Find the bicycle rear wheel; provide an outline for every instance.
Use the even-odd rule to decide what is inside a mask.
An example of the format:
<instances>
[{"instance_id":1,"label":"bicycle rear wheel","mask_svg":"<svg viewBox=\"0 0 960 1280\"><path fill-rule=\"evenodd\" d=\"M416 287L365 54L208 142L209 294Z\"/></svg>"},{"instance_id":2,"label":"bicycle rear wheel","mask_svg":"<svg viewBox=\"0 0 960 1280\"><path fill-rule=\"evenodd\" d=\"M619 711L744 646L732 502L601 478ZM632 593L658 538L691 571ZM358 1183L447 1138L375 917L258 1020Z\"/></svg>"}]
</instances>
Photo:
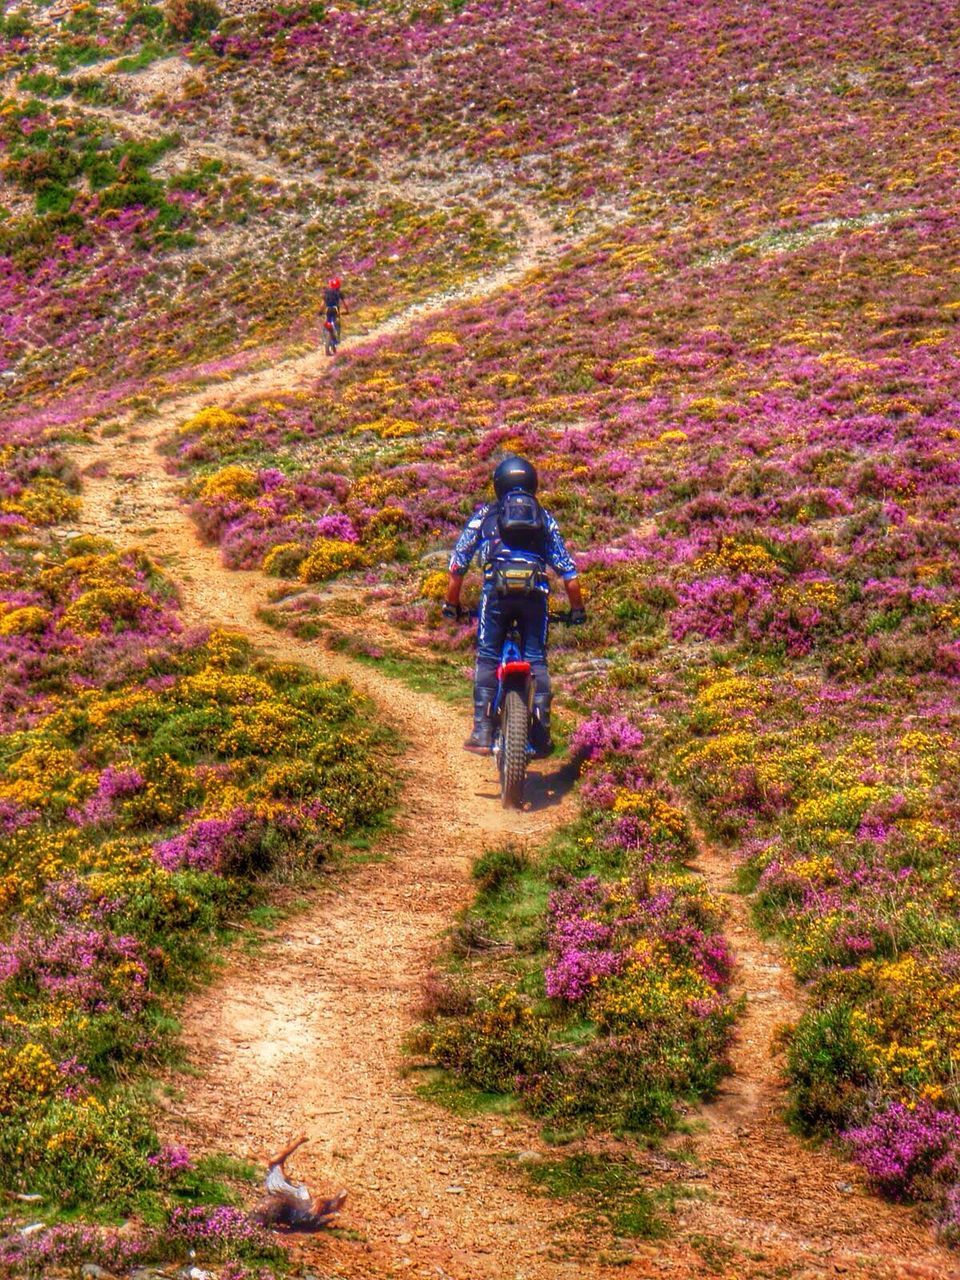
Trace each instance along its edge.
<instances>
[{"instance_id":1,"label":"bicycle rear wheel","mask_svg":"<svg viewBox=\"0 0 960 1280\"><path fill-rule=\"evenodd\" d=\"M501 794L503 808L522 808L523 796L527 763L527 746L529 731L529 709L521 692L515 689L507 690L504 700L502 716L502 738L500 756Z\"/></svg>"}]
</instances>

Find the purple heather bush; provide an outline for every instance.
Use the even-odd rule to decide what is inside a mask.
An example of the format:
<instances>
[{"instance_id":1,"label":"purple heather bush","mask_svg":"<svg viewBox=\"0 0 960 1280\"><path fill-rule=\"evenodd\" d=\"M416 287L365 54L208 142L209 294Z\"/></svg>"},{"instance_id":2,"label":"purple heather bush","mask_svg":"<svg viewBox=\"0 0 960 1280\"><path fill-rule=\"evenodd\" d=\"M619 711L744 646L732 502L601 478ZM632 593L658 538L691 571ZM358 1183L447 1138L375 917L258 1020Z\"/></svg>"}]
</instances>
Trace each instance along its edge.
<instances>
[{"instance_id":1,"label":"purple heather bush","mask_svg":"<svg viewBox=\"0 0 960 1280\"><path fill-rule=\"evenodd\" d=\"M893 1102L863 1126L848 1131L842 1136L851 1148L854 1158L864 1169L870 1181L878 1190L895 1199L931 1199L949 1189L955 1204L960 1166L960 1117L956 1112L939 1110L927 1102L909 1106Z\"/></svg>"},{"instance_id":2,"label":"purple heather bush","mask_svg":"<svg viewBox=\"0 0 960 1280\"><path fill-rule=\"evenodd\" d=\"M627 755L643 745L644 734L622 716L607 716L595 714L579 724L571 737L570 749L573 754L592 760L610 752Z\"/></svg>"},{"instance_id":3,"label":"purple heather bush","mask_svg":"<svg viewBox=\"0 0 960 1280\"><path fill-rule=\"evenodd\" d=\"M189 1151L184 1145L164 1145L160 1151L148 1158L148 1163L160 1171L166 1177L174 1180L182 1173L191 1171L194 1167L193 1161Z\"/></svg>"}]
</instances>

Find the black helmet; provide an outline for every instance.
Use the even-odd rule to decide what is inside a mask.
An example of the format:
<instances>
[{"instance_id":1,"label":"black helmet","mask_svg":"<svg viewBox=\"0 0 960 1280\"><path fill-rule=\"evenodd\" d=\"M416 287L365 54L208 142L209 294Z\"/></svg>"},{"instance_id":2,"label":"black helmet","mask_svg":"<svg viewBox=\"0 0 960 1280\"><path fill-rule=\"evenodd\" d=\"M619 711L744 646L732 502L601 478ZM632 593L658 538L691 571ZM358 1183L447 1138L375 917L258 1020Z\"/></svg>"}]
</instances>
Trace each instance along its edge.
<instances>
[{"instance_id":1,"label":"black helmet","mask_svg":"<svg viewBox=\"0 0 960 1280\"><path fill-rule=\"evenodd\" d=\"M497 497L501 498L510 491L520 489L532 494L536 493L538 486L538 476L535 466L527 460L516 455L509 455L500 462L494 471L493 482Z\"/></svg>"}]
</instances>

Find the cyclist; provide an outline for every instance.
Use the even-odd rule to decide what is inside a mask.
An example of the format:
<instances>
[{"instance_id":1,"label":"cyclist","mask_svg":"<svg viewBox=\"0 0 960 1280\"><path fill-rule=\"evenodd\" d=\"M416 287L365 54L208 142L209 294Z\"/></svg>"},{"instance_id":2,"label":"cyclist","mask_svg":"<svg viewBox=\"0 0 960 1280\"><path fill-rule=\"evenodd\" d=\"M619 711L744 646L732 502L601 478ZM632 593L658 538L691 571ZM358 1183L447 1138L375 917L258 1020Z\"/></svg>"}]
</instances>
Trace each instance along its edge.
<instances>
[{"instance_id":1,"label":"cyclist","mask_svg":"<svg viewBox=\"0 0 960 1280\"><path fill-rule=\"evenodd\" d=\"M463 578L475 556L483 572L474 687L474 727L463 748L483 755L493 746L492 710L497 690L497 674L503 642L511 624L517 624L525 660L530 663L535 680L534 712L531 735L537 756L548 756L553 749L550 733L551 686L546 657L549 585L546 571L549 565L563 580L570 607L569 622L580 625L587 619L576 567L566 548L555 519L537 501L538 476L535 466L526 459L512 454L501 461L492 475L496 500L478 510L463 529L450 559L447 595L441 613L448 618L459 617Z\"/></svg>"},{"instance_id":2,"label":"cyclist","mask_svg":"<svg viewBox=\"0 0 960 1280\"><path fill-rule=\"evenodd\" d=\"M342 291L340 278L334 277L329 280L324 292L324 303L326 314L326 322L334 325L338 343L340 339L340 322L341 308L344 314L350 314Z\"/></svg>"}]
</instances>

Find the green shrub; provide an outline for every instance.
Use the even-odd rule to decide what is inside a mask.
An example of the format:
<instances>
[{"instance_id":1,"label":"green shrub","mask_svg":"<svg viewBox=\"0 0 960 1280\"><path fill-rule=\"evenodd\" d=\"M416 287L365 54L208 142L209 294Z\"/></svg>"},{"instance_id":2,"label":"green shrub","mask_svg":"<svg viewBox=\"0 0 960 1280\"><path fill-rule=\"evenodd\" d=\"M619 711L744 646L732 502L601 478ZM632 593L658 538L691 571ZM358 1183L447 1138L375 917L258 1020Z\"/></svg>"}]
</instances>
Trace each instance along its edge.
<instances>
[{"instance_id":1,"label":"green shrub","mask_svg":"<svg viewBox=\"0 0 960 1280\"><path fill-rule=\"evenodd\" d=\"M810 1133L829 1132L848 1128L857 1118L863 1099L863 1091L870 1079L868 1064L854 1037L851 1024L851 1005L837 1002L822 1009L812 1009L801 1018L790 1041L787 1056L787 1070L792 1092L790 1117L804 1131Z\"/></svg>"},{"instance_id":2,"label":"green shrub","mask_svg":"<svg viewBox=\"0 0 960 1280\"><path fill-rule=\"evenodd\" d=\"M221 17L220 9L210 0L166 0L163 11L167 25L172 33L182 40L190 39L217 26Z\"/></svg>"},{"instance_id":3,"label":"green shrub","mask_svg":"<svg viewBox=\"0 0 960 1280\"><path fill-rule=\"evenodd\" d=\"M72 188L52 182L41 184L37 190L35 200L37 213L42 216L50 213L57 214L64 214L69 213L75 198L75 193Z\"/></svg>"},{"instance_id":4,"label":"green shrub","mask_svg":"<svg viewBox=\"0 0 960 1280\"><path fill-rule=\"evenodd\" d=\"M56 1101L47 1107L25 1110L15 1117L7 1117L0 1129L0 1153L7 1187L42 1195L67 1209L82 1204L109 1205L113 1213L125 1211L138 1193L155 1185L155 1174L147 1159L158 1147L146 1107L130 1092L112 1092L105 1100Z\"/></svg>"},{"instance_id":5,"label":"green shrub","mask_svg":"<svg viewBox=\"0 0 960 1280\"><path fill-rule=\"evenodd\" d=\"M32 32L32 27L27 16L19 12L11 12L0 19L0 31L5 37L13 39L23 38Z\"/></svg>"},{"instance_id":6,"label":"green shrub","mask_svg":"<svg viewBox=\"0 0 960 1280\"><path fill-rule=\"evenodd\" d=\"M536 1075L548 1068L552 1057L544 1020L535 1013L529 1001L510 989L502 987L480 997L472 1013L459 1019L447 1019L435 1024L415 1037L414 1046L429 1054L439 1065L458 1072L471 1084L482 1090L498 1093L510 1093L515 1089L518 1076Z\"/></svg>"},{"instance_id":7,"label":"green shrub","mask_svg":"<svg viewBox=\"0 0 960 1280\"><path fill-rule=\"evenodd\" d=\"M159 31L163 26L165 21L163 12L158 6L146 5L135 10L127 19L125 26L128 31L136 27L141 27L154 31Z\"/></svg>"},{"instance_id":8,"label":"green shrub","mask_svg":"<svg viewBox=\"0 0 960 1280\"><path fill-rule=\"evenodd\" d=\"M478 882L481 894L492 893L504 885L516 879L529 865L529 860L525 854L511 846L499 849L488 851L475 861L472 868L472 876Z\"/></svg>"}]
</instances>

